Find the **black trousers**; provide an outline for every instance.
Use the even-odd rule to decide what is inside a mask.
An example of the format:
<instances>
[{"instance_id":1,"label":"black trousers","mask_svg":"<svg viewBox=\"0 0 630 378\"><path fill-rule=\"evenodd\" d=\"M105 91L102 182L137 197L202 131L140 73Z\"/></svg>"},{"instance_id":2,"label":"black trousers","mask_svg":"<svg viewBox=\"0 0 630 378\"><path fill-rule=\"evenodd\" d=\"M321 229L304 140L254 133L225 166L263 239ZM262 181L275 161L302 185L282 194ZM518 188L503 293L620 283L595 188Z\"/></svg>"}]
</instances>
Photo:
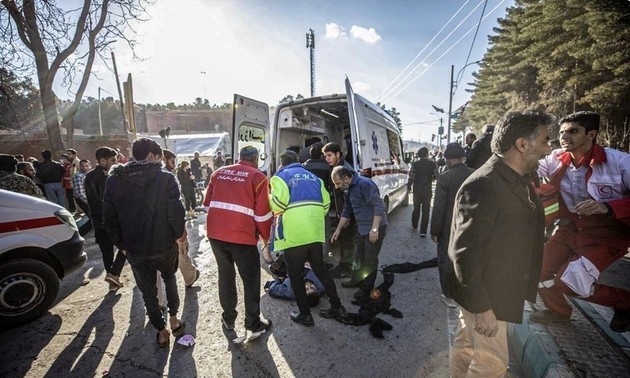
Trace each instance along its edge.
<instances>
[{"instance_id":1,"label":"black trousers","mask_svg":"<svg viewBox=\"0 0 630 378\"><path fill-rule=\"evenodd\" d=\"M341 230L338 240L340 252L340 265L349 270L353 268L353 262L355 257L356 249L356 245L357 233L356 224L349 224L348 226Z\"/></svg>"},{"instance_id":2,"label":"black trousers","mask_svg":"<svg viewBox=\"0 0 630 378\"><path fill-rule=\"evenodd\" d=\"M183 194L185 201L185 207L187 211L193 210L197 208L195 194L194 192L190 192L186 191L188 192L183 192Z\"/></svg>"},{"instance_id":3,"label":"black trousers","mask_svg":"<svg viewBox=\"0 0 630 378\"><path fill-rule=\"evenodd\" d=\"M68 189L65 189L66 193L66 197L68 206L68 210L73 213L74 212L76 211L76 204L74 198L74 193L72 188Z\"/></svg>"},{"instance_id":4,"label":"black trousers","mask_svg":"<svg viewBox=\"0 0 630 378\"><path fill-rule=\"evenodd\" d=\"M442 292L447 298L452 298L452 292L453 280L455 276L453 265L448 255L449 237L444 238L438 235L437 253L438 265L439 279Z\"/></svg>"},{"instance_id":5,"label":"black trousers","mask_svg":"<svg viewBox=\"0 0 630 378\"><path fill-rule=\"evenodd\" d=\"M301 314L310 314L310 307L306 293L304 280L302 273L305 261L309 261L312 270L322 283L329 298L332 308L338 308L341 304L336 288L335 284L329 271L325 268L322 250L322 243L318 242L291 248L287 248L284 252L284 259L287 265L288 272L291 282L291 286L295 296L297 305Z\"/></svg>"},{"instance_id":6,"label":"black trousers","mask_svg":"<svg viewBox=\"0 0 630 378\"><path fill-rule=\"evenodd\" d=\"M165 290L169 315L176 316L179 308L179 299L177 285L176 274L178 267L178 248L175 242L171 248L159 254L144 256L134 256L130 263L134 277L139 288L142 293L144 302L151 323L159 332L165 328L166 322L160 309L157 296L156 275L160 271L165 286Z\"/></svg>"},{"instance_id":7,"label":"black trousers","mask_svg":"<svg viewBox=\"0 0 630 378\"><path fill-rule=\"evenodd\" d=\"M420 229L420 234L427 234L430 212L430 206L432 195L431 191L423 193L422 192L418 193L414 192L413 202L414 208L412 214L412 224L413 228L418 228L418 221L420 217L420 211L422 214Z\"/></svg>"},{"instance_id":8,"label":"black trousers","mask_svg":"<svg viewBox=\"0 0 630 378\"><path fill-rule=\"evenodd\" d=\"M234 323L238 314L236 310L237 300L236 276L235 265L238 269L244 288L245 328L249 330L257 329L260 325L260 288L261 284L260 261L257 246L232 243L218 240L210 239L211 247L217 263L218 271L219 298L223 311L222 316L227 323Z\"/></svg>"},{"instance_id":9,"label":"black trousers","mask_svg":"<svg viewBox=\"0 0 630 378\"><path fill-rule=\"evenodd\" d=\"M379 235L378 239L375 243L369 242L369 234L364 236L360 235L357 242L357 255L354 262L358 264L358 268L354 274L354 271L352 281L359 281L363 279L361 290L366 296L373 289L377 274L378 262L378 256L384 239L386 235L386 226L381 226L379 229Z\"/></svg>"},{"instance_id":10,"label":"black trousers","mask_svg":"<svg viewBox=\"0 0 630 378\"><path fill-rule=\"evenodd\" d=\"M107 233L104 229L96 227L95 230L95 240L101 251L105 271L114 275L119 276L124 266L126 259L126 257L121 250L118 250L114 259L114 246Z\"/></svg>"}]
</instances>

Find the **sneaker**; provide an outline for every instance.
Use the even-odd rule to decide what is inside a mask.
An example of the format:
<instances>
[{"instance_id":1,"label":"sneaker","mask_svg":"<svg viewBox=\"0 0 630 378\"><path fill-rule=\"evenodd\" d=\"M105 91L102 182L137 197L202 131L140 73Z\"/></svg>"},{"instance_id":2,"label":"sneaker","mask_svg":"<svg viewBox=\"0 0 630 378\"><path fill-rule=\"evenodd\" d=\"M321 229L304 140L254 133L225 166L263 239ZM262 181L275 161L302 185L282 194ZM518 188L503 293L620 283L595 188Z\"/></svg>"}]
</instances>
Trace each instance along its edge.
<instances>
[{"instance_id":1,"label":"sneaker","mask_svg":"<svg viewBox=\"0 0 630 378\"><path fill-rule=\"evenodd\" d=\"M343 265L339 264L329 272L333 278L346 278L350 276L351 274L351 270L347 267Z\"/></svg>"},{"instance_id":2,"label":"sneaker","mask_svg":"<svg viewBox=\"0 0 630 378\"><path fill-rule=\"evenodd\" d=\"M327 319L340 317L346 314L346 309L342 306L338 306L340 307L320 310L320 316Z\"/></svg>"},{"instance_id":3,"label":"sneaker","mask_svg":"<svg viewBox=\"0 0 630 378\"><path fill-rule=\"evenodd\" d=\"M630 331L630 309L620 310L622 309L614 309L614 315L610 323L610 328L615 332L621 333L625 332Z\"/></svg>"},{"instance_id":4,"label":"sneaker","mask_svg":"<svg viewBox=\"0 0 630 378\"><path fill-rule=\"evenodd\" d=\"M260 319L259 325L256 328L248 330L255 334L257 333L259 334L263 333L270 328L272 324L271 320L267 319Z\"/></svg>"},{"instance_id":5,"label":"sneaker","mask_svg":"<svg viewBox=\"0 0 630 378\"><path fill-rule=\"evenodd\" d=\"M352 279L350 279L350 280L342 282L341 285L342 287L347 288L354 288L359 287L362 285L363 281L356 281Z\"/></svg>"},{"instance_id":6,"label":"sneaker","mask_svg":"<svg viewBox=\"0 0 630 378\"><path fill-rule=\"evenodd\" d=\"M315 323L311 314L302 314L296 311L292 311L290 314L290 319L295 322L309 327L314 326Z\"/></svg>"},{"instance_id":7,"label":"sneaker","mask_svg":"<svg viewBox=\"0 0 630 378\"><path fill-rule=\"evenodd\" d=\"M530 323L534 322L542 324L566 323L570 321L570 317L566 318L560 316L554 313L548 309L543 310L545 311L539 311L530 313L529 317Z\"/></svg>"},{"instance_id":8,"label":"sneaker","mask_svg":"<svg viewBox=\"0 0 630 378\"><path fill-rule=\"evenodd\" d=\"M226 320L222 315L221 317L222 323L224 328L227 330L234 330L235 326L234 321L230 322L226 321Z\"/></svg>"},{"instance_id":9,"label":"sneaker","mask_svg":"<svg viewBox=\"0 0 630 378\"><path fill-rule=\"evenodd\" d=\"M426 233L421 233L420 236L422 238L426 238Z\"/></svg>"},{"instance_id":10,"label":"sneaker","mask_svg":"<svg viewBox=\"0 0 630 378\"><path fill-rule=\"evenodd\" d=\"M447 297L443 294L441 296L441 300L450 308L457 308L458 306L456 302L451 298Z\"/></svg>"},{"instance_id":11,"label":"sneaker","mask_svg":"<svg viewBox=\"0 0 630 378\"><path fill-rule=\"evenodd\" d=\"M114 285L118 286L118 288L125 286L120 282L119 277L110 273L107 273L105 280L106 282L110 283L110 288Z\"/></svg>"}]
</instances>

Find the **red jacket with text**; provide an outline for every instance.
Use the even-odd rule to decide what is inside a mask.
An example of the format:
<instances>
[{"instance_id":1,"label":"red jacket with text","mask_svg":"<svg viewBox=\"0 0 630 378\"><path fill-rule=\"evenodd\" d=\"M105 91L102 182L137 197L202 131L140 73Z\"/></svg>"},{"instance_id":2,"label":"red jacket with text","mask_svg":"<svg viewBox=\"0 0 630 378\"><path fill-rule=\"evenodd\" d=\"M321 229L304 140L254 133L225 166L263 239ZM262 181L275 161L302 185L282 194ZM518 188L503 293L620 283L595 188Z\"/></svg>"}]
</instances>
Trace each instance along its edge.
<instances>
[{"instance_id":1,"label":"red jacket with text","mask_svg":"<svg viewBox=\"0 0 630 378\"><path fill-rule=\"evenodd\" d=\"M207 220L207 236L211 239L219 240L232 243L256 246L259 236L268 241L272 222L272 215L269 203L269 187L268 178L252 163L240 160L237 164L222 167L214 172L211 178L204 201L204 206L208 207Z\"/></svg>"}]
</instances>

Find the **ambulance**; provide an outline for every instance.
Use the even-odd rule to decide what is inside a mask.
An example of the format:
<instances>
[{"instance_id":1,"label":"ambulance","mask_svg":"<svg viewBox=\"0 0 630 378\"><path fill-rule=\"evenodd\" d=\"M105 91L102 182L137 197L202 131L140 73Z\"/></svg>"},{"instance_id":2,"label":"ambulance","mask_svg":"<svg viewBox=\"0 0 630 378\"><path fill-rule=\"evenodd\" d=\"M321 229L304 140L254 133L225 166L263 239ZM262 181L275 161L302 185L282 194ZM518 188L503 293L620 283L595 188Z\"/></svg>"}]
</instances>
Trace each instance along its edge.
<instances>
[{"instance_id":1,"label":"ambulance","mask_svg":"<svg viewBox=\"0 0 630 378\"><path fill-rule=\"evenodd\" d=\"M381 108L354 92L347 77L345 81L346 93L302 99L278 105L272 119L269 115L269 105L235 93L233 108L233 155L237 156L240 149L247 145L255 146L260 152L259 168L271 176L276 172L281 154L288 149L302 150L315 137L319 138L323 144L334 142L340 146L346 159L358 173L373 180L378 187L388 212L400 205L406 206L408 202L408 193L407 186L409 165L405 162L401 134L393 118Z\"/></svg>"},{"instance_id":2,"label":"ambulance","mask_svg":"<svg viewBox=\"0 0 630 378\"><path fill-rule=\"evenodd\" d=\"M46 313L56 300L60 285L60 280L83 265L88 258L83 250L84 240L79 234L76 222L71 214L61 206L45 200L26 195L0 189L0 328L7 328L31 321Z\"/></svg>"}]
</instances>

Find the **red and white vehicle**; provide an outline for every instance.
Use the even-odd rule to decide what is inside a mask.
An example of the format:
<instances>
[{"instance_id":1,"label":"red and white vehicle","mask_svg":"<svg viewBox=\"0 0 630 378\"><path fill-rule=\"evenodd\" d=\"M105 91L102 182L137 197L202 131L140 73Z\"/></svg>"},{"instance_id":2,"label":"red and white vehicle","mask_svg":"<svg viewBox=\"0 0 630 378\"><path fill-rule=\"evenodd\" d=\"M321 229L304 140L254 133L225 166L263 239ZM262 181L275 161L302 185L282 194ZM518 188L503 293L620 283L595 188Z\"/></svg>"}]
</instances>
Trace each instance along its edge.
<instances>
[{"instance_id":1,"label":"red and white vehicle","mask_svg":"<svg viewBox=\"0 0 630 378\"><path fill-rule=\"evenodd\" d=\"M84 264L87 258L83 251L84 239L80 236L73 216L64 208L45 200L0 189L0 327L5 328L28 322L41 316L52 306L57 297L61 279Z\"/></svg>"}]
</instances>

